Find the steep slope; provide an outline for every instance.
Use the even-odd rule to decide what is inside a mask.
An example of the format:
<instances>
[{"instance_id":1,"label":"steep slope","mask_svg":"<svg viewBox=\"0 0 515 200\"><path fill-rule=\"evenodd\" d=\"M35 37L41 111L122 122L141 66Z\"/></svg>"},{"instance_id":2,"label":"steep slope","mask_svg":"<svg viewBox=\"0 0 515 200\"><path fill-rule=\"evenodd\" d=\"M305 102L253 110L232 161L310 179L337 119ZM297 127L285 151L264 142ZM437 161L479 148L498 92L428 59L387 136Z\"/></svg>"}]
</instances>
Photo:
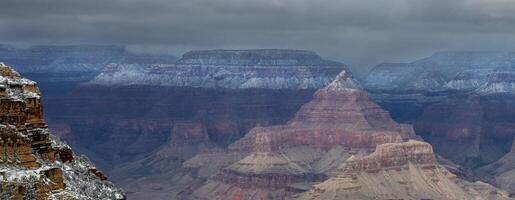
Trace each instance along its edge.
<instances>
[{"instance_id":1,"label":"steep slope","mask_svg":"<svg viewBox=\"0 0 515 200\"><path fill-rule=\"evenodd\" d=\"M123 192L107 181L104 175L100 172L84 157L76 156L69 147L52 136L43 120L40 92L35 82L20 77L20 75L10 67L0 63L0 182L0 198L5 199L83 199L87 198L102 199L124 199Z\"/></svg>"},{"instance_id":2,"label":"steep slope","mask_svg":"<svg viewBox=\"0 0 515 200\"><path fill-rule=\"evenodd\" d=\"M373 153L362 157L354 156L348 159L338 170L337 175L321 183L314 186L308 192L298 195L293 199L308 199L312 200L319 199L329 200L344 199L362 200L369 199L457 199L510 199L506 192L501 191L487 184L479 182L472 183L461 180L441 166L437 163L430 144L423 142L410 140L402 143L390 143L378 145Z\"/></svg>"},{"instance_id":3,"label":"steep slope","mask_svg":"<svg viewBox=\"0 0 515 200\"><path fill-rule=\"evenodd\" d=\"M187 167L197 166L196 171L215 172L217 167L220 171L206 181L184 191L179 194L179 198L196 199L283 199L289 195L307 190L309 186L326 179L332 174L339 165L352 155L366 154L373 150L376 145L385 143L398 142L414 137L411 127L394 122L387 113L370 100L365 92L361 90L347 72L343 70L332 83L316 92L313 100L302 106L293 119L283 125L267 127L258 127L251 130L246 136L229 146L228 150L219 153L216 159L227 158L222 164L215 166L203 166L196 162L208 160L212 153L205 155L200 154L190 161L186 162ZM223 166L230 163L235 154L242 159L227 166ZM233 156L219 156L224 154L233 154ZM200 178L208 176L201 173Z\"/></svg>"}]
</instances>

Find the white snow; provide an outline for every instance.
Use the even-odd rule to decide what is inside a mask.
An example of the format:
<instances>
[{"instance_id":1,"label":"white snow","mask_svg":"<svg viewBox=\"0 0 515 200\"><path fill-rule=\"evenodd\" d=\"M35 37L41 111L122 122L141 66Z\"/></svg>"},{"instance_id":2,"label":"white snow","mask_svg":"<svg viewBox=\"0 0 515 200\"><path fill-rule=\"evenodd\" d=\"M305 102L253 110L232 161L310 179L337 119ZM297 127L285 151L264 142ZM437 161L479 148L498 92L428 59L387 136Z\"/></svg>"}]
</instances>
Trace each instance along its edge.
<instances>
[{"instance_id":1,"label":"white snow","mask_svg":"<svg viewBox=\"0 0 515 200\"><path fill-rule=\"evenodd\" d=\"M295 66L232 66L210 65L195 66L187 65L164 65L156 66L152 68L134 67L119 65L117 69L109 72L103 72L93 79L89 84L108 85L147 85L188 87L217 88L239 89L248 88L290 89L313 89L320 88L331 82L336 74L334 73L324 73L323 67Z\"/></svg>"}]
</instances>

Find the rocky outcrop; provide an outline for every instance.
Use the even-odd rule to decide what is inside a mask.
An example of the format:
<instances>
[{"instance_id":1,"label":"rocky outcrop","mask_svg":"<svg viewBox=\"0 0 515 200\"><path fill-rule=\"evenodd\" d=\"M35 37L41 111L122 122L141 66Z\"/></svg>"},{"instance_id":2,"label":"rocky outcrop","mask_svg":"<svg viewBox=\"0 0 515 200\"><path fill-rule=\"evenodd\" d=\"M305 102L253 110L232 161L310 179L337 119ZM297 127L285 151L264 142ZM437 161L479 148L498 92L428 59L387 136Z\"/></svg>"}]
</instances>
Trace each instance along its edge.
<instances>
[{"instance_id":1,"label":"rocky outcrop","mask_svg":"<svg viewBox=\"0 0 515 200\"><path fill-rule=\"evenodd\" d=\"M199 199L230 199L234 198L251 199L262 199L267 198L282 199L292 194L307 190L309 186L328 178L342 162L353 155L365 154L371 151L379 144L397 142L414 137L411 127L393 122L387 113L369 99L366 93L362 91L346 71L339 74L332 83L316 92L313 100L302 106L293 119L283 125L254 128L244 137L229 146L228 152L237 152L244 155L242 159L227 166L218 166L222 169L198 188L180 194L182 198Z\"/></svg>"},{"instance_id":2,"label":"rocky outcrop","mask_svg":"<svg viewBox=\"0 0 515 200\"><path fill-rule=\"evenodd\" d=\"M151 85L185 87L218 88L238 89L251 88L286 89L314 89L322 87L329 83L339 71L345 68L344 64L324 60L314 52L298 50L279 50L271 49L269 50L218 50L192 51L187 53L173 65L156 65L143 69L134 66L120 65L110 66L94 79L89 84L104 85Z\"/></svg>"},{"instance_id":3,"label":"rocky outcrop","mask_svg":"<svg viewBox=\"0 0 515 200\"><path fill-rule=\"evenodd\" d=\"M42 118L42 108L39 90L35 82L23 78L10 67L0 63L0 153L0 196L4 199L74 199L93 198L124 199L123 192L104 179L92 178L96 175L87 171L95 169L93 165L83 158L75 156L69 147L52 136Z\"/></svg>"},{"instance_id":4,"label":"rocky outcrop","mask_svg":"<svg viewBox=\"0 0 515 200\"><path fill-rule=\"evenodd\" d=\"M329 200L334 199L444 199L509 199L507 193L481 182L472 183L458 179L455 175L449 172L437 163L430 144L418 141L411 140L403 143L388 143L378 145L372 154L360 157L352 157L342 164L338 171L337 175L321 183L314 186L308 191L294 197L294 199L325 199Z\"/></svg>"}]
</instances>

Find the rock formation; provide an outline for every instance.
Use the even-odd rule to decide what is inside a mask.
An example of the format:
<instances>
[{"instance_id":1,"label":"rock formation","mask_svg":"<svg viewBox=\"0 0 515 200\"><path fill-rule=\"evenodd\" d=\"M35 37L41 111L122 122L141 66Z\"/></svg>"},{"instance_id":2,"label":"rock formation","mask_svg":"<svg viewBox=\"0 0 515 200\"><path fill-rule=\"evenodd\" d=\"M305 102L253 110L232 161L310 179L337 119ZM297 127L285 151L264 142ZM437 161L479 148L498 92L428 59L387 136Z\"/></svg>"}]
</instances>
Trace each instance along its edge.
<instances>
[{"instance_id":1,"label":"rock formation","mask_svg":"<svg viewBox=\"0 0 515 200\"><path fill-rule=\"evenodd\" d=\"M478 182L472 183L458 179L455 175L451 173L437 163L430 144L423 142L412 140L400 143L391 143L381 144L377 146L375 151L369 155L363 156L353 156L340 166L336 175L325 181L314 186L307 192L295 196L295 199L325 200L348 199L362 200L369 199L453 199L457 200L462 199L510 199L506 192L497 189L485 183Z\"/></svg>"},{"instance_id":2,"label":"rock formation","mask_svg":"<svg viewBox=\"0 0 515 200\"><path fill-rule=\"evenodd\" d=\"M50 133L42 117L42 109L40 93L35 82L21 77L18 73L9 67L0 62L0 175L0 198L5 199L83 199L87 198L104 199L124 199L123 192L104 179L102 173L97 171L94 166L83 157L74 155L69 146L54 138Z\"/></svg>"},{"instance_id":3,"label":"rock formation","mask_svg":"<svg viewBox=\"0 0 515 200\"><path fill-rule=\"evenodd\" d=\"M283 125L254 128L243 138L230 145L225 154L231 153L236 154L242 159L227 166L219 165L220 171L196 188L186 190L179 194L180 198L195 199L282 199L292 194L307 190L309 186L326 179L333 174L338 166L353 155L367 154L380 144L398 142L414 137L411 127L394 122L387 113L369 99L366 93L355 82L346 71L339 74L332 83L316 92L313 100L302 106L293 119ZM203 161L199 158L209 159L210 154L205 155L199 154L196 161ZM216 171L208 168L198 165L198 171ZM194 165L192 161L187 161L190 166ZM214 159L224 158L224 156L218 156Z\"/></svg>"}]
</instances>

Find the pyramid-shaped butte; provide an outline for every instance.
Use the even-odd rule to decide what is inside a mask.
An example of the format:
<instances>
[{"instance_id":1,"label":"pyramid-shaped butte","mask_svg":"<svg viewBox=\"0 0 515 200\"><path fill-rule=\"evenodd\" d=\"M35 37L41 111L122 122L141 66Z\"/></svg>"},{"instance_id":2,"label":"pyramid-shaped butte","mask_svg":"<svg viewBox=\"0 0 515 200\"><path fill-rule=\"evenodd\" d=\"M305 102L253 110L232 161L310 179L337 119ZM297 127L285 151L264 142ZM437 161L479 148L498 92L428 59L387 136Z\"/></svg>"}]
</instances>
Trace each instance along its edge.
<instances>
[{"instance_id":1,"label":"pyramid-shaped butte","mask_svg":"<svg viewBox=\"0 0 515 200\"><path fill-rule=\"evenodd\" d=\"M314 95L313 100L303 106L287 124L283 125L267 127L258 127L250 131L248 135L230 146L230 148L239 149L254 149L257 151L277 151L285 148L302 145L306 145L311 147L328 149L339 145L350 148L374 148L379 144L393 142L398 142L413 136L413 131L410 125L399 124L392 120L387 112L381 109L378 105L371 101L366 92L361 89L347 72L343 71L333 82L324 88L317 91Z\"/></svg>"},{"instance_id":2,"label":"pyramid-shaped butte","mask_svg":"<svg viewBox=\"0 0 515 200\"><path fill-rule=\"evenodd\" d=\"M332 83L316 92L312 101L302 106L293 119L283 125L254 128L243 138L229 146L229 152L238 152L244 158L222 169L201 186L189 191L187 196L184 191L181 197L188 197L194 199L264 199L272 197L272 199L282 199L289 195L307 190L312 184L325 180L334 173L338 166L352 155L363 155L371 153L377 145L387 143L398 143L413 137L413 131L411 126L396 123L390 118L389 114L369 99L367 93L363 91L347 72L343 71Z\"/></svg>"}]
</instances>

